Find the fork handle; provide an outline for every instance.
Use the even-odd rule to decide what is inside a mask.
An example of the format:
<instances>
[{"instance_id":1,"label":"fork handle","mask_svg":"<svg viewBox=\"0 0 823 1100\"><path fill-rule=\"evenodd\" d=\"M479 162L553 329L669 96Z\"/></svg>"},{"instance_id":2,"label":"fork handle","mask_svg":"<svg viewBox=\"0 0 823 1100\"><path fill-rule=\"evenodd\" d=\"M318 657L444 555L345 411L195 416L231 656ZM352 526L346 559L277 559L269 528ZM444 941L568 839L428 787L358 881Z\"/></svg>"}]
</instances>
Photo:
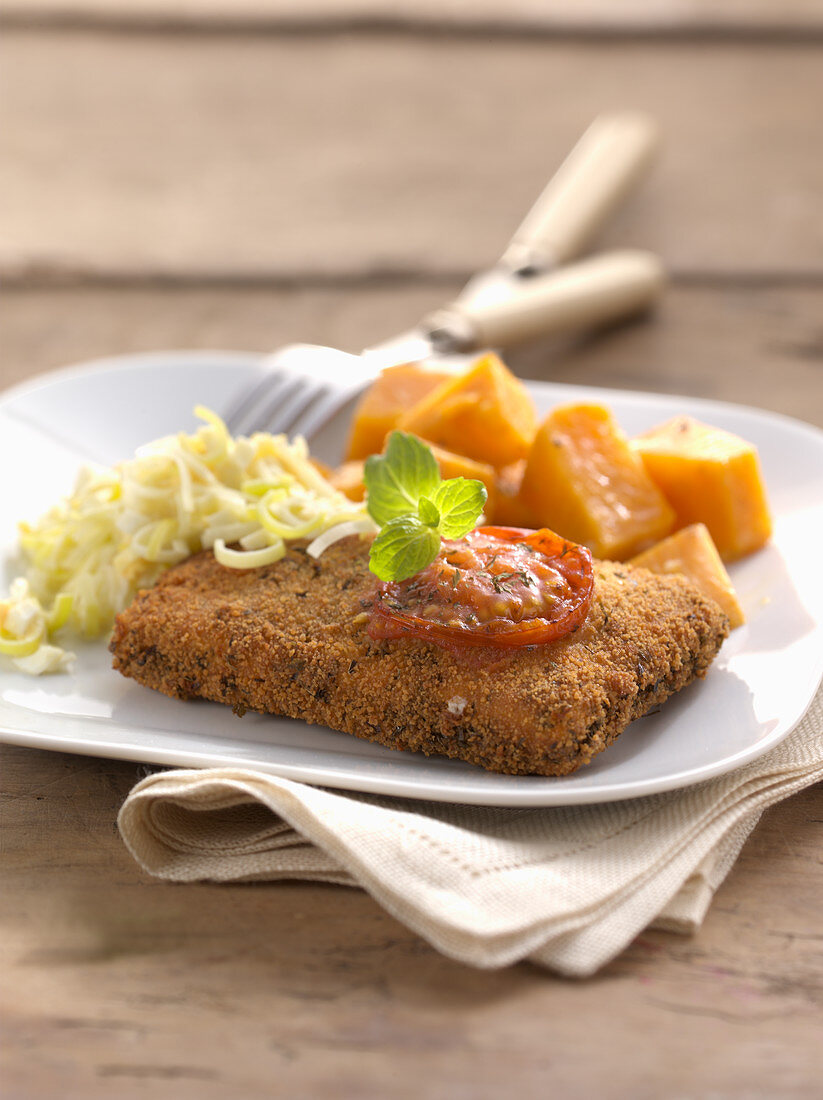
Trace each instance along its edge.
<instances>
[{"instance_id":1,"label":"fork handle","mask_svg":"<svg viewBox=\"0 0 823 1100\"><path fill-rule=\"evenodd\" d=\"M502 266L518 273L540 272L565 263L579 254L650 163L658 140L657 127L649 115L639 112L618 112L598 116L579 140L548 184L514 235L501 261Z\"/></svg>"},{"instance_id":2,"label":"fork handle","mask_svg":"<svg viewBox=\"0 0 823 1100\"><path fill-rule=\"evenodd\" d=\"M426 326L436 347L467 351L489 346L506 346L534 338L604 323L649 307L659 296L665 281L660 259L647 251L623 250L601 254L551 273L521 281L509 296L498 301L457 302L428 318Z\"/></svg>"}]
</instances>

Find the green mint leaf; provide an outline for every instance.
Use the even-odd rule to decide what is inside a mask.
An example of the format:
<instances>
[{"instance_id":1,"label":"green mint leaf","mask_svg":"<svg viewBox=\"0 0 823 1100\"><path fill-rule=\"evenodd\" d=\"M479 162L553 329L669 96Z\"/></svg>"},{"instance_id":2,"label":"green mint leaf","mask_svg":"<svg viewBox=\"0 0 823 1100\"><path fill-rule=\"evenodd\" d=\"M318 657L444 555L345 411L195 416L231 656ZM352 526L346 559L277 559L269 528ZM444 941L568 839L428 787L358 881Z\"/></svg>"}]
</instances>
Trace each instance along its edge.
<instances>
[{"instance_id":1,"label":"green mint leaf","mask_svg":"<svg viewBox=\"0 0 823 1100\"><path fill-rule=\"evenodd\" d=\"M435 559L440 547L440 535L436 529L423 523L414 515L396 516L384 525L372 544L370 552L370 570L382 581L402 581L421 571Z\"/></svg>"},{"instance_id":2,"label":"green mint leaf","mask_svg":"<svg viewBox=\"0 0 823 1100\"><path fill-rule=\"evenodd\" d=\"M385 454L369 456L365 465L364 478L368 494L367 503L368 512L379 525L383 526L396 517L417 513L419 500L422 495L432 499L441 480L437 462L428 446L412 435L397 431L392 431Z\"/></svg>"},{"instance_id":3,"label":"green mint leaf","mask_svg":"<svg viewBox=\"0 0 823 1100\"><path fill-rule=\"evenodd\" d=\"M430 527L436 528L439 526L441 518L439 510L429 498L425 496L421 496L418 505L418 517L422 523Z\"/></svg>"},{"instance_id":4,"label":"green mint leaf","mask_svg":"<svg viewBox=\"0 0 823 1100\"><path fill-rule=\"evenodd\" d=\"M370 570L383 581L402 581L419 572L434 561L440 548L441 537L460 538L474 527L486 501L487 494L482 482L463 478L442 482L437 462L430 448L413 435L394 430L390 435L385 455L369 457L365 465L365 481L368 494L367 511L382 528L371 547Z\"/></svg>"},{"instance_id":5,"label":"green mint leaf","mask_svg":"<svg viewBox=\"0 0 823 1100\"><path fill-rule=\"evenodd\" d=\"M484 507L487 497L486 487L480 481L458 477L441 483L434 496L434 503L440 514L439 531L444 538L460 538L473 528Z\"/></svg>"}]
</instances>

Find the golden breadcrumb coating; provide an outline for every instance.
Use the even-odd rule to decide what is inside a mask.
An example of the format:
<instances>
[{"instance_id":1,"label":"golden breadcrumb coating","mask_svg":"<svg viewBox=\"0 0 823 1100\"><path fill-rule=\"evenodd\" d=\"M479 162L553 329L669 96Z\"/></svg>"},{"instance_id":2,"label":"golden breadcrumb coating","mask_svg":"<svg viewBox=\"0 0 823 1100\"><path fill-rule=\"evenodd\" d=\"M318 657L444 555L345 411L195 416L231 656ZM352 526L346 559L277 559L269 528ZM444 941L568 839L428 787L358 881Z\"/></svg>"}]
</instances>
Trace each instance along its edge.
<instances>
[{"instance_id":1,"label":"golden breadcrumb coating","mask_svg":"<svg viewBox=\"0 0 823 1100\"><path fill-rule=\"evenodd\" d=\"M154 588L142 592L117 619L111 645L115 669L145 685L180 699L199 697L226 703L242 714L246 709L299 718L394 748L454 757L502 773L556 775L571 773L611 743L629 724L697 677L703 676L729 630L722 610L679 576L661 576L623 564L595 562L595 593L587 620L575 633L549 645L517 650L478 649L461 657L416 637L373 642L365 630L375 582L367 567L368 544L353 536L332 546L316 562L297 544L279 562L252 571L223 568L207 551L170 570Z\"/></svg>"}]
</instances>

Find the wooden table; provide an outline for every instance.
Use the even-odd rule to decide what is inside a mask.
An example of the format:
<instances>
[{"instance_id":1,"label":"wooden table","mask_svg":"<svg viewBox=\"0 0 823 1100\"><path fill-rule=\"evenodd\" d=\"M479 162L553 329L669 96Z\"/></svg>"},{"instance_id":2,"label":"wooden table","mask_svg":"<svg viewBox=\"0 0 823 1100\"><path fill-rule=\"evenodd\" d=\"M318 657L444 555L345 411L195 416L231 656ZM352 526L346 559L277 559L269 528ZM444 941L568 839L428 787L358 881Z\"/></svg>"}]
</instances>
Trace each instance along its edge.
<instances>
[{"instance_id":1,"label":"wooden table","mask_svg":"<svg viewBox=\"0 0 823 1100\"><path fill-rule=\"evenodd\" d=\"M664 255L673 282L656 317L563 345L533 347L510 358L522 376L733 399L823 424L823 240L820 105L823 100L823 11L815 2L763 0L748 6L649 4L524 4L522 22L488 4L381 4L191 3L179 17L165 3L22 0L6 5L0 273L4 274L2 385L72 361L141 349L183 347L267 349L298 338L355 349L405 326L457 290L470 271L491 261L577 133L603 108L633 105L656 113L667 141L657 170L604 233L603 244L649 246ZM823 789L810 789L765 814L694 939L646 933L593 980L573 984L526 964L487 974L445 960L356 890L309 885L175 886L152 881L138 870L115 833L115 812L142 770L135 764L1 747L4 884L0 896L4 1069L0 1091L7 1097L544 1097L794 1097L820 1095Z\"/></svg>"}]
</instances>

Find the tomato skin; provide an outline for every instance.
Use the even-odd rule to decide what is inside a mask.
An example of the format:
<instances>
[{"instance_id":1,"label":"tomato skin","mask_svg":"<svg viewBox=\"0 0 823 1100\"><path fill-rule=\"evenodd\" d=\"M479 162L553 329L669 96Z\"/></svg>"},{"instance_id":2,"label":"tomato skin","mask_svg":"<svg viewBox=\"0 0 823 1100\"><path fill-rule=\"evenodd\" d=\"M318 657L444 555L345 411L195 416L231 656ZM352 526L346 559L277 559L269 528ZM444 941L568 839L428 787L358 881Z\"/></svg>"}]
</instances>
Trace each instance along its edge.
<instances>
[{"instance_id":1,"label":"tomato skin","mask_svg":"<svg viewBox=\"0 0 823 1100\"><path fill-rule=\"evenodd\" d=\"M591 551L544 529L536 531L521 528L483 527L469 533L463 540L445 540L439 556L431 566L407 581L380 583L367 632L374 638L420 637L452 650L464 647L493 647L505 649L545 645L558 640L577 629L588 615L594 584Z\"/></svg>"}]
</instances>

